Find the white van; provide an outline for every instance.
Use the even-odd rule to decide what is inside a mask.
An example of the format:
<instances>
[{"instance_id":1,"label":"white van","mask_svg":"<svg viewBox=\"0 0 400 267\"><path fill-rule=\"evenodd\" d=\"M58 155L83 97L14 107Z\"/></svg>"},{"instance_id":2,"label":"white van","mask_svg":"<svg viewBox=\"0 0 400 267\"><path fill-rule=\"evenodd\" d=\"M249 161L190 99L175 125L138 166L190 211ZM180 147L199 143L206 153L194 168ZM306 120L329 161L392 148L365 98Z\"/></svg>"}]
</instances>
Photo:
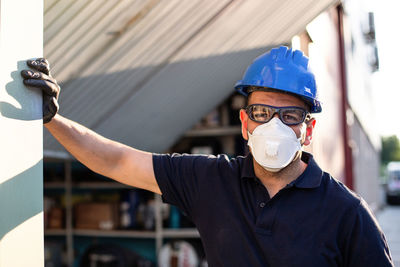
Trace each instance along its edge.
<instances>
[{"instance_id":1,"label":"white van","mask_svg":"<svg viewBox=\"0 0 400 267\"><path fill-rule=\"evenodd\" d=\"M400 161L395 161L397 162L389 162L387 166L387 178L388 178L387 182L386 199L388 204L400 204Z\"/></svg>"}]
</instances>

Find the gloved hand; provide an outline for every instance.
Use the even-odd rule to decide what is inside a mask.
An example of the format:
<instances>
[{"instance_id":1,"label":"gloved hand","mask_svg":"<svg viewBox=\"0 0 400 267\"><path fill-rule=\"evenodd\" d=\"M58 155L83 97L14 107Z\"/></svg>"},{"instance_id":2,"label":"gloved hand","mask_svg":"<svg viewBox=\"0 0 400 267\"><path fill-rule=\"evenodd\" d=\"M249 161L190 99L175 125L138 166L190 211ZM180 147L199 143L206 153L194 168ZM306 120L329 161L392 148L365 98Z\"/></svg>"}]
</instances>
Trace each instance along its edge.
<instances>
[{"instance_id":1,"label":"gloved hand","mask_svg":"<svg viewBox=\"0 0 400 267\"><path fill-rule=\"evenodd\" d=\"M39 58L34 60L28 60L26 64L34 70L22 70L21 75L24 79L23 81L25 85L38 88L42 90L43 94L43 124L50 122L53 117L55 116L59 109L59 106L57 100L61 89L56 80L51 76L50 72L50 68L49 64L47 60L43 58Z\"/></svg>"}]
</instances>

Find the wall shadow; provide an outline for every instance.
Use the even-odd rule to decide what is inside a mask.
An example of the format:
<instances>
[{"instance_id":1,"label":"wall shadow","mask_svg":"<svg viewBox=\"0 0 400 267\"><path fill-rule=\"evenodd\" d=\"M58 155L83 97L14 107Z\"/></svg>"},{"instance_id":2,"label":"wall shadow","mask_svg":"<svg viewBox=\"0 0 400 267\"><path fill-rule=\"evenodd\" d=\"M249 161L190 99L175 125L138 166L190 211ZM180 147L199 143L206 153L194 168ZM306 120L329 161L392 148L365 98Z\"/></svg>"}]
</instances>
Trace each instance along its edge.
<instances>
[{"instance_id":1,"label":"wall shadow","mask_svg":"<svg viewBox=\"0 0 400 267\"><path fill-rule=\"evenodd\" d=\"M30 168L8 180L0 184L0 242L4 236L24 222L43 211L43 161L42 159Z\"/></svg>"},{"instance_id":2,"label":"wall shadow","mask_svg":"<svg viewBox=\"0 0 400 267\"><path fill-rule=\"evenodd\" d=\"M12 81L6 84L5 88L6 92L16 100L20 105L20 107L17 107L7 102L0 101L0 114L4 117L12 118L13 119L26 121L37 120L42 118L42 113L41 94L39 90L35 89L31 90L23 84L23 79L20 74L20 71L24 69L29 69L25 61L17 61L17 71L12 72L11 75ZM27 94L33 97L25 97Z\"/></svg>"}]
</instances>

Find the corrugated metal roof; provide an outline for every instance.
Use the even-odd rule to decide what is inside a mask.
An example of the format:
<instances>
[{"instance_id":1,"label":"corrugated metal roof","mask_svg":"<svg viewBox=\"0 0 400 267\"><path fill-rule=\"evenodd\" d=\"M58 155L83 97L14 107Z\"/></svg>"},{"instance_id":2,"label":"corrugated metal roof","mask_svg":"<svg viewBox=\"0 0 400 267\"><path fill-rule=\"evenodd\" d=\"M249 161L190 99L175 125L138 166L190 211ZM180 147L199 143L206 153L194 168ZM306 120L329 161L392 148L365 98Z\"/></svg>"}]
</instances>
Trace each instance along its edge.
<instances>
[{"instance_id":1,"label":"corrugated metal roof","mask_svg":"<svg viewBox=\"0 0 400 267\"><path fill-rule=\"evenodd\" d=\"M234 84L251 61L270 47L290 41L291 37L305 29L306 24L331 5L338 2L333 0L271 0L267 1L215 0L187 0L183 1L151 0L122 0L118 1L96 0L91 1L45 0L44 32L45 40L45 56L51 61L53 75L63 85L60 98L61 114L83 124L105 136L132 146L156 152L163 151L173 144L177 138L232 92ZM45 132L45 150L59 151L61 146Z\"/></svg>"}]
</instances>

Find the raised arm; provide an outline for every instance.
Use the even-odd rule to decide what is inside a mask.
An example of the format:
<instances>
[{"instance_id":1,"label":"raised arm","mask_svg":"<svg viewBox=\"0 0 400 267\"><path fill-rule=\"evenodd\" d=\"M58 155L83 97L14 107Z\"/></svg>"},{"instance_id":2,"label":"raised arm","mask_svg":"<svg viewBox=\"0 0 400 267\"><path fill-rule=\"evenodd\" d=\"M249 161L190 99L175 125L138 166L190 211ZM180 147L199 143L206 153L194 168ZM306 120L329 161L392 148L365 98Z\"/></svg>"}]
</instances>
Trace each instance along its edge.
<instances>
[{"instance_id":1,"label":"raised arm","mask_svg":"<svg viewBox=\"0 0 400 267\"><path fill-rule=\"evenodd\" d=\"M25 70L20 73L24 78L24 84L31 87L40 88L43 92L43 117L45 126L56 139L78 160L93 171L122 183L161 194L153 171L152 154L147 152L141 151L103 137L91 130L58 114L58 103L57 101L60 89L55 79L51 77L48 62L44 59L39 59L32 61L28 61L28 65L34 70Z\"/></svg>"}]
</instances>

